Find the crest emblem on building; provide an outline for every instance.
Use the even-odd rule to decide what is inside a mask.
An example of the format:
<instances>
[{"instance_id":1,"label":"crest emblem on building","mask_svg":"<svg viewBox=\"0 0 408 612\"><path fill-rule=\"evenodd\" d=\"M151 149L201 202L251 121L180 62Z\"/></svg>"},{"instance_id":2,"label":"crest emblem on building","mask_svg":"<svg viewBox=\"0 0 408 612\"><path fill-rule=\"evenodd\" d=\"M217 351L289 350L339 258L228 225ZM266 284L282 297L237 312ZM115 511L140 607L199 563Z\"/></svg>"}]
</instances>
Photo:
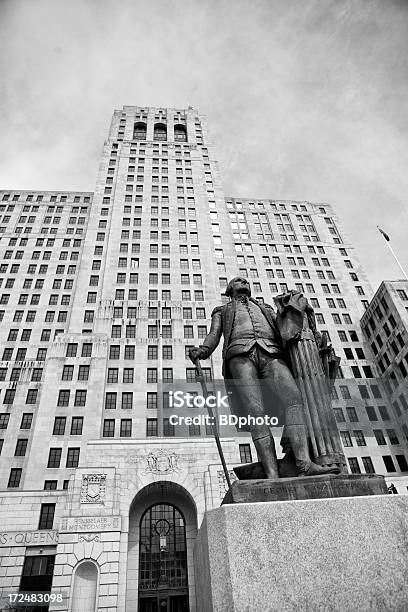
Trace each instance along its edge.
<instances>
[{"instance_id":1,"label":"crest emblem on building","mask_svg":"<svg viewBox=\"0 0 408 612\"><path fill-rule=\"evenodd\" d=\"M82 476L81 496L80 503L91 503L104 504L105 500L106 486L106 474L86 474Z\"/></svg>"},{"instance_id":2,"label":"crest emblem on building","mask_svg":"<svg viewBox=\"0 0 408 612\"><path fill-rule=\"evenodd\" d=\"M167 474L173 472L179 471L178 462L178 457L176 453L171 451L167 451L161 448L158 452L151 452L147 457L147 465L146 472L150 473L159 474Z\"/></svg>"}]
</instances>

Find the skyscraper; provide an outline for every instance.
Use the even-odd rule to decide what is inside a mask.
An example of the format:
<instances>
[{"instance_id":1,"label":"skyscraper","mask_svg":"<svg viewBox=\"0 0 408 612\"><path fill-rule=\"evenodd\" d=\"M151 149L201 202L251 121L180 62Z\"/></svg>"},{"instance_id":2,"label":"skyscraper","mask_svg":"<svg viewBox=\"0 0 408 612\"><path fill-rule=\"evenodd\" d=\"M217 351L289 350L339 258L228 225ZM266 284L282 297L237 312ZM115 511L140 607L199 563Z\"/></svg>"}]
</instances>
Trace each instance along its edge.
<instances>
[{"instance_id":1,"label":"skyscraper","mask_svg":"<svg viewBox=\"0 0 408 612\"><path fill-rule=\"evenodd\" d=\"M176 428L170 423L165 385L179 380L199 391L186 347L199 344L208 331L212 309L227 299L223 294L229 278L238 274L249 277L254 298L273 303L273 297L292 286L304 292L314 307L319 328L326 331L343 362L335 390L334 409L351 471L386 473L387 465L380 457L394 454L393 441L378 442L372 428L369 407L394 420L393 408L376 373L371 348L363 337L359 322L372 295L369 283L329 204L224 196L216 155L203 116L191 107L184 110L127 106L114 113L101 158L94 193L6 191L0 192L0 358L0 484L2 529L0 550L5 591L32 590L40 580L43 590L64 594L62 609L79 610L117 609L162 610L195 610L193 545L204 511L220 504L226 486L210 430L198 424ZM230 428L222 440L229 467L252 460L254 452L250 439ZM202 365L208 381L221 377L221 350Z\"/></svg>"}]
</instances>

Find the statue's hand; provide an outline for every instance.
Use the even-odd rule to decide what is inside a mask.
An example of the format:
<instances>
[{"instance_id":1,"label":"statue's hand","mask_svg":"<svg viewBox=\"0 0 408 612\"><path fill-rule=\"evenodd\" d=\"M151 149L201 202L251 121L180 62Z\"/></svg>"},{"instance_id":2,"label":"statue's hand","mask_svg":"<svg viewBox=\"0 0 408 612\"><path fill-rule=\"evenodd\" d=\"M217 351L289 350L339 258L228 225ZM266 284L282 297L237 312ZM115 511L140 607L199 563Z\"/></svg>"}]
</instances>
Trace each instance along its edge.
<instances>
[{"instance_id":1,"label":"statue's hand","mask_svg":"<svg viewBox=\"0 0 408 612\"><path fill-rule=\"evenodd\" d=\"M189 355L190 359L194 364L197 359L203 359L205 354L205 351L201 348L196 346L189 349Z\"/></svg>"}]
</instances>

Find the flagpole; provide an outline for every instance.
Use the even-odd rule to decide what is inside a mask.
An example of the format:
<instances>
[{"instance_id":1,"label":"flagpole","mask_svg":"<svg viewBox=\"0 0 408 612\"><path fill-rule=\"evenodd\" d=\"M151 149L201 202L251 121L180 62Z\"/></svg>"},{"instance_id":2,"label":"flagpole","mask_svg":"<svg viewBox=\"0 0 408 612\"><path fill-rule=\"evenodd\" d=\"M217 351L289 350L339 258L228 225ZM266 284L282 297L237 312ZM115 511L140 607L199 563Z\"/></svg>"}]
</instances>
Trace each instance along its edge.
<instances>
[{"instance_id":1,"label":"flagpole","mask_svg":"<svg viewBox=\"0 0 408 612\"><path fill-rule=\"evenodd\" d=\"M407 281L408 279L408 278L407 274L404 269L397 257L389 242L387 242L387 245L396 262L401 270Z\"/></svg>"},{"instance_id":2,"label":"flagpole","mask_svg":"<svg viewBox=\"0 0 408 612\"><path fill-rule=\"evenodd\" d=\"M378 229L383 236L392 255L403 274L406 280L408 280L408 276L394 251L391 246L389 237L382 231L378 225L377 227Z\"/></svg>"}]
</instances>

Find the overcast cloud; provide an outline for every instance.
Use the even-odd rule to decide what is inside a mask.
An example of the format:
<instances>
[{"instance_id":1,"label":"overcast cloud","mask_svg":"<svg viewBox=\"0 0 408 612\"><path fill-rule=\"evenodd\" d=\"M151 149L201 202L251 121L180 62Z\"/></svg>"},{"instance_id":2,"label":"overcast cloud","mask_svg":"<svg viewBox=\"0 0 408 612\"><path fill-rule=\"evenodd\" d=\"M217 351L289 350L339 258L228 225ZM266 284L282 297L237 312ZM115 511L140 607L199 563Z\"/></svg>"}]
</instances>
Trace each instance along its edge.
<instances>
[{"instance_id":1,"label":"overcast cloud","mask_svg":"<svg viewBox=\"0 0 408 612\"><path fill-rule=\"evenodd\" d=\"M124 105L193 106L206 114L221 164L226 195L330 202L335 207L375 289L381 280L402 277L375 226L378 222L387 232L404 265L408 269L407 210L408 184L408 3L404 0L113 0L1 0L0 5L0 88L1 121L0 188L29 189L93 190L101 148L113 110Z\"/></svg>"}]
</instances>

